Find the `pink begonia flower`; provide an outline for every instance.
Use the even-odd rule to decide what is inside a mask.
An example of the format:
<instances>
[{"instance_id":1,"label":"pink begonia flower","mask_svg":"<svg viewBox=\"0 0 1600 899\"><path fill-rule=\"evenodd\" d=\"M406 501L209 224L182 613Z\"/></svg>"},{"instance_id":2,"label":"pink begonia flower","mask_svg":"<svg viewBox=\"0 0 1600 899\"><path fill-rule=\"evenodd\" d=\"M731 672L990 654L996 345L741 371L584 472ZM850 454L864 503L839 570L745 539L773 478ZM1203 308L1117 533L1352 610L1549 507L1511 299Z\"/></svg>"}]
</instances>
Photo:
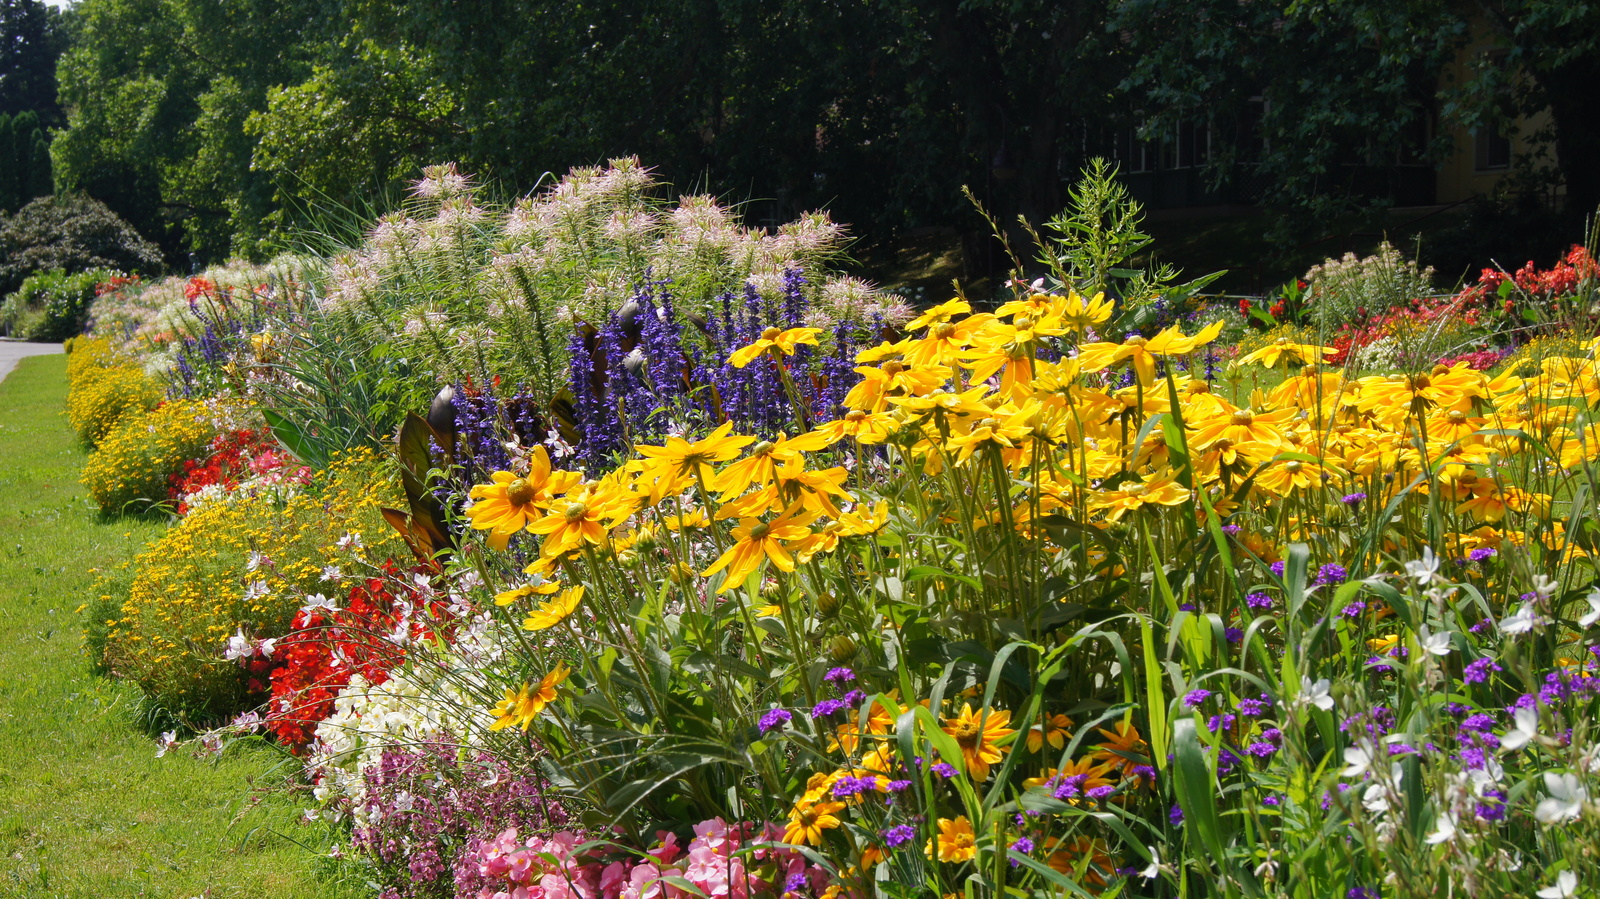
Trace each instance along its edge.
<instances>
[{"instance_id":1,"label":"pink begonia flower","mask_svg":"<svg viewBox=\"0 0 1600 899\"><path fill-rule=\"evenodd\" d=\"M628 868L622 861L615 861L606 866L600 878L600 888L602 899L617 899L628 882Z\"/></svg>"},{"instance_id":2,"label":"pink begonia flower","mask_svg":"<svg viewBox=\"0 0 1600 899\"><path fill-rule=\"evenodd\" d=\"M647 851L648 854L662 864L670 864L679 854L681 850L677 843L676 834L668 831L657 831L657 837L661 842L660 846Z\"/></svg>"}]
</instances>

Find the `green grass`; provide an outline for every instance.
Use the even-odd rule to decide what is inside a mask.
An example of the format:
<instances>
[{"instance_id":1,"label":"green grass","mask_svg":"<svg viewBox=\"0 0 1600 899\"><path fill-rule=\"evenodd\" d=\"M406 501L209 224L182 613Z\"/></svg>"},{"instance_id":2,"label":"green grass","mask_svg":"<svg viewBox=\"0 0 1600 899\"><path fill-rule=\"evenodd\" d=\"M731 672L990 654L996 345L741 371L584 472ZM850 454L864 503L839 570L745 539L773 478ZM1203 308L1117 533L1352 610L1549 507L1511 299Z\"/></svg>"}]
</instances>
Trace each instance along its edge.
<instances>
[{"instance_id":1,"label":"green grass","mask_svg":"<svg viewBox=\"0 0 1600 899\"><path fill-rule=\"evenodd\" d=\"M198 758L186 747L156 759L157 742L140 727L143 707L136 687L94 675L82 648L79 609L90 597L100 568L119 568L166 527L160 520L102 518L77 481L84 457L63 415L65 356L27 358L0 386L0 897L199 897L326 897L361 896L360 883L325 857L331 837L326 825L300 824L301 810L285 787L296 764L270 747L235 744L219 760Z\"/></svg>"}]
</instances>

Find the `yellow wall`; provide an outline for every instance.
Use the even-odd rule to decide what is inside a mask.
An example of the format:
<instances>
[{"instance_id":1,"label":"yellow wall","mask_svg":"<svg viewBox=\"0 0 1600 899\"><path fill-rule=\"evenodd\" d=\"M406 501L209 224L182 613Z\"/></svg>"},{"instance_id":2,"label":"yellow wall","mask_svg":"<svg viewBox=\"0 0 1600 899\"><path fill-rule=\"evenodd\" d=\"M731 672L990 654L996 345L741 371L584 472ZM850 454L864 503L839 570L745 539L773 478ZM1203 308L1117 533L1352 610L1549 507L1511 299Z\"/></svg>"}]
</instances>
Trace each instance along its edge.
<instances>
[{"instance_id":1,"label":"yellow wall","mask_svg":"<svg viewBox=\"0 0 1600 899\"><path fill-rule=\"evenodd\" d=\"M1436 189L1436 202L1443 204L1454 203L1478 195L1491 193L1498 182L1516 168L1517 160L1527 155L1533 147L1527 136L1549 125L1549 114L1541 113L1536 116L1517 118L1511 137L1511 165L1502 169L1483 171L1476 168L1476 141L1471 130L1457 126L1450 126L1445 130L1454 143L1454 153L1443 162L1437 174ZM1472 75L1472 65L1482 54L1496 50L1500 46L1484 26L1474 24L1473 37L1441 75L1441 87L1446 90L1466 82ZM1554 165L1554 146L1547 148L1547 164Z\"/></svg>"}]
</instances>

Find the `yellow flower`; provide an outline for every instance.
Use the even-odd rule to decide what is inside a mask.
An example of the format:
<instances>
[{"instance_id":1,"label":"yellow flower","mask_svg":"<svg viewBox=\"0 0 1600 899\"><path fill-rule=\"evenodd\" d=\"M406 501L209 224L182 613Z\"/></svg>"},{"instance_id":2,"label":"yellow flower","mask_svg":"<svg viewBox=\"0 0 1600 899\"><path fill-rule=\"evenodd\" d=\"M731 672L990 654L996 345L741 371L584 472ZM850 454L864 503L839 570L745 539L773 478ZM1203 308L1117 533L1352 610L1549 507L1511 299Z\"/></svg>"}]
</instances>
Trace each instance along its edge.
<instances>
[{"instance_id":1,"label":"yellow flower","mask_svg":"<svg viewBox=\"0 0 1600 899\"><path fill-rule=\"evenodd\" d=\"M1295 343L1284 337L1279 337L1274 341L1237 360L1235 364L1242 366L1258 362L1265 368L1275 368L1281 360L1298 360L1313 364L1321 362L1325 354L1334 353L1336 348L1314 345L1307 345Z\"/></svg>"},{"instance_id":2,"label":"yellow flower","mask_svg":"<svg viewBox=\"0 0 1600 899\"><path fill-rule=\"evenodd\" d=\"M784 834L783 842L795 845L822 845L823 831L840 827L841 822L835 813L845 808L844 803L803 798L795 804L790 813L789 822Z\"/></svg>"},{"instance_id":3,"label":"yellow flower","mask_svg":"<svg viewBox=\"0 0 1600 899\"><path fill-rule=\"evenodd\" d=\"M820 426L812 433L820 435L826 440L827 446L849 437L863 444L879 444L885 442L898 426L891 416L883 413L869 413L853 408L841 418Z\"/></svg>"},{"instance_id":4,"label":"yellow flower","mask_svg":"<svg viewBox=\"0 0 1600 899\"><path fill-rule=\"evenodd\" d=\"M692 443L679 436L670 436L662 447L641 445L634 448L646 458L644 469L660 469L672 474L698 478L709 484L715 477L713 464L733 459L744 446L754 442L754 436L730 436L732 422L726 422L703 439Z\"/></svg>"},{"instance_id":5,"label":"yellow flower","mask_svg":"<svg viewBox=\"0 0 1600 899\"><path fill-rule=\"evenodd\" d=\"M800 344L817 345L817 335L821 333L821 329L808 327L783 330L770 326L761 335L757 341L732 353L729 360L734 367L742 368L769 351L785 356L792 355Z\"/></svg>"},{"instance_id":6,"label":"yellow flower","mask_svg":"<svg viewBox=\"0 0 1600 899\"><path fill-rule=\"evenodd\" d=\"M909 331L919 330L940 323L947 322L956 315L970 313L972 308L966 301L959 299L953 299L927 309L923 313L906 324L905 329Z\"/></svg>"},{"instance_id":7,"label":"yellow flower","mask_svg":"<svg viewBox=\"0 0 1600 899\"><path fill-rule=\"evenodd\" d=\"M939 832L936 838L929 841L925 851L930 858L936 856L940 862L951 863L960 863L973 859L976 854L975 834L970 821L966 816L960 816L955 819L939 818L938 823Z\"/></svg>"},{"instance_id":8,"label":"yellow flower","mask_svg":"<svg viewBox=\"0 0 1600 899\"><path fill-rule=\"evenodd\" d=\"M733 532L734 544L700 576L707 577L726 568L727 573L718 594L742 584L750 573L768 558L781 571L793 571L795 563L785 543L802 540L812 534L808 526L817 516L800 508L799 504L794 504L778 517L767 523L753 518L743 518Z\"/></svg>"},{"instance_id":9,"label":"yellow flower","mask_svg":"<svg viewBox=\"0 0 1600 899\"><path fill-rule=\"evenodd\" d=\"M1106 742L1098 744L1090 757L1113 763L1122 767L1124 777L1134 773L1133 769L1144 762L1135 758L1144 754L1146 745L1136 728L1126 720L1117 722L1113 730L1097 729L1100 734L1108 738Z\"/></svg>"},{"instance_id":10,"label":"yellow flower","mask_svg":"<svg viewBox=\"0 0 1600 899\"><path fill-rule=\"evenodd\" d=\"M545 676L535 688L525 682L518 691L507 690L505 697L492 711L498 718L490 727L490 731L497 731L510 726L519 726L526 732L532 722L556 696L556 688L570 676L570 669L562 662L557 668Z\"/></svg>"},{"instance_id":11,"label":"yellow flower","mask_svg":"<svg viewBox=\"0 0 1600 899\"><path fill-rule=\"evenodd\" d=\"M1121 344L1095 343L1085 345L1081 348L1078 360L1081 370L1087 372L1098 371L1123 361L1128 361L1133 367L1141 384L1148 386L1154 381L1157 356L1185 356L1195 349L1212 341L1220 333L1222 324L1220 320L1191 336L1185 336L1176 324L1147 339L1140 336L1130 337Z\"/></svg>"},{"instance_id":12,"label":"yellow flower","mask_svg":"<svg viewBox=\"0 0 1600 899\"><path fill-rule=\"evenodd\" d=\"M870 507L859 503L855 509L838 517L839 536L861 536L875 533L883 528L889 520L889 509L887 501L880 501Z\"/></svg>"},{"instance_id":13,"label":"yellow flower","mask_svg":"<svg viewBox=\"0 0 1600 899\"><path fill-rule=\"evenodd\" d=\"M1113 310L1113 303L1105 298L1104 293L1097 293L1093 298L1086 301L1077 292L1072 291L1061 311L1061 320L1063 325L1070 330L1081 332L1092 326L1108 320Z\"/></svg>"},{"instance_id":14,"label":"yellow flower","mask_svg":"<svg viewBox=\"0 0 1600 899\"><path fill-rule=\"evenodd\" d=\"M583 598L585 588L580 584L562 591L555 599L541 603L538 609L529 614L522 625L524 629L530 631L539 631L553 627L572 613Z\"/></svg>"},{"instance_id":15,"label":"yellow flower","mask_svg":"<svg viewBox=\"0 0 1600 899\"><path fill-rule=\"evenodd\" d=\"M495 595L494 600L497 606L506 606L532 595L546 595L557 592L561 586L559 582L551 580L537 585L524 585Z\"/></svg>"},{"instance_id":16,"label":"yellow flower","mask_svg":"<svg viewBox=\"0 0 1600 899\"><path fill-rule=\"evenodd\" d=\"M635 497L614 483L601 482L570 494L565 501L553 507L545 517L528 526L529 531L546 537L540 554L549 559L586 544L599 545L605 540L610 531L632 514Z\"/></svg>"},{"instance_id":17,"label":"yellow flower","mask_svg":"<svg viewBox=\"0 0 1600 899\"><path fill-rule=\"evenodd\" d=\"M981 782L988 778L991 765L1000 761L1008 749L999 744L1017 732L1007 727L1011 712L1004 710L985 709L975 714L969 703L965 703L960 714L953 718L944 718L943 731L955 739L961 750L966 769L974 780Z\"/></svg>"},{"instance_id":18,"label":"yellow flower","mask_svg":"<svg viewBox=\"0 0 1600 899\"><path fill-rule=\"evenodd\" d=\"M1149 505L1178 505L1188 501L1192 493L1177 483L1173 475L1162 477L1157 477L1148 482L1125 482L1116 489L1097 492L1090 500L1089 511L1106 510L1106 521L1117 522L1129 511L1134 511Z\"/></svg>"},{"instance_id":19,"label":"yellow flower","mask_svg":"<svg viewBox=\"0 0 1600 899\"><path fill-rule=\"evenodd\" d=\"M951 377L951 369L940 365L913 368L897 360L887 360L880 368L862 364L853 370L863 377L845 396L842 404L849 409L871 412L882 412L887 406L887 397L895 395L924 395L944 385Z\"/></svg>"},{"instance_id":20,"label":"yellow flower","mask_svg":"<svg viewBox=\"0 0 1600 899\"><path fill-rule=\"evenodd\" d=\"M780 435L773 441L762 441L752 448L748 456L727 466L708 485L725 499L743 494L753 483L764 487L775 479L776 466L804 461L804 453L822 449L829 444L824 435L814 431L794 438Z\"/></svg>"},{"instance_id":21,"label":"yellow flower","mask_svg":"<svg viewBox=\"0 0 1600 899\"><path fill-rule=\"evenodd\" d=\"M490 484L473 486L469 495L474 504L466 512L474 529L491 531L489 537L492 545L503 549L509 537L522 530L531 521L537 518L554 497L572 490L582 479L577 473L551 470L547 451L542 445L536 447L530 457L530 470L524 478L502 471L493 473Z\"/></svg>"},{"instance_id":22,"label":"yellow flower","mask_svg":"<svg viewBox=\"0 0 1600 899\"><path fill-rule=\"evenodd\" d=\"M1027 747L1030 752L1038 752L1046 741L1057 750L1064 748L1065 738L1073 722L1065 714L1046 714L1044 723L1031 726L1027 735Z\"/></svg>"}]
</instances>

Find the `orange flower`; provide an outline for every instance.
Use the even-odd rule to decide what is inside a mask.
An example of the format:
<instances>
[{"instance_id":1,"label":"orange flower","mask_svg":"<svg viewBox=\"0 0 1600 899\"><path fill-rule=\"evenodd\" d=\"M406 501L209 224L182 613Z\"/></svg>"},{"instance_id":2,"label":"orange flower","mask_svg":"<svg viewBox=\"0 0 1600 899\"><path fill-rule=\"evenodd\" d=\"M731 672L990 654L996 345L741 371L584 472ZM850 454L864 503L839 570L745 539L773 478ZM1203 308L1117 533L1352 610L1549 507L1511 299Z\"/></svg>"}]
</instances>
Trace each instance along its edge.
<instances>
[{"instance_id":1,"label":"orange flower","mask_svg":"<svg viewBox=\"0 0 1600 899\"><path fill-rule=\"evenodd\" d=\"M971 860L976 856L975 834L970 820L964 815L954 819L938 818L939 833L935 839L929 841L925 851L930 858L936 855L939 862L952 863L959 863Z\"/></svg>"},{"instance_id":2,"label":"orange flower","mask_svg":"<svg viewBox=\"0 0 1600 899\"><path fill-rule=\"evenodd\" d=\"M1008 748L999 744L1017 731L1008 728L1011 712L1004 710L985 709L975 714L967 702L958 716L944 719L943 731L955 739L960 748L967 772L979 783L989 777L991 765L1000 762Z\"/></svg>"}]
</instances>

